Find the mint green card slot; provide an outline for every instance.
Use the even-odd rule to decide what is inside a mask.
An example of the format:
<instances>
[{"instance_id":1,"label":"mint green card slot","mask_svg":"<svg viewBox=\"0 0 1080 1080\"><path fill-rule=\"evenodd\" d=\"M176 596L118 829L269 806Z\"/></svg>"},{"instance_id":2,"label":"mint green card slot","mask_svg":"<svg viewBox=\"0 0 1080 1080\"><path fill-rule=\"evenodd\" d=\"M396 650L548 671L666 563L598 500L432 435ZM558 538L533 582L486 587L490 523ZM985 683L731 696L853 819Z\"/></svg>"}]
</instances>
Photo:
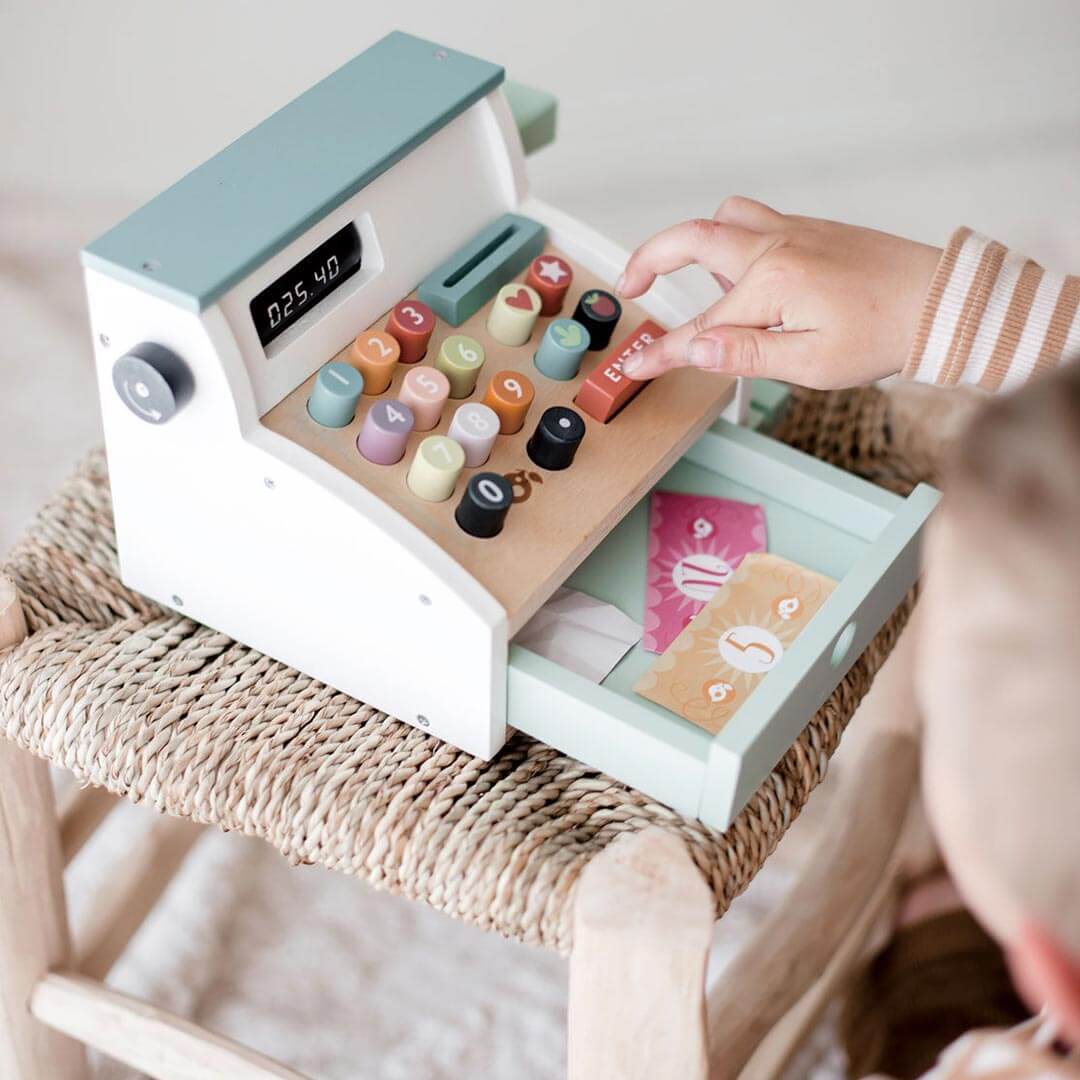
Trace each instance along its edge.
<instances>
[{"instance_id":1,"label":"mint green card slot","mask_svg":"<svg viewBox=\"0 0 1080 1080\"><path fill-rule=\"evenodd\" d=\"M524 269L544 248L546 230L543 225L520 215L508 213L500 217L431 273L418 287L417 296L451 326L459 326L493 297L499 288Z\"/></svg>"}]
</instances>

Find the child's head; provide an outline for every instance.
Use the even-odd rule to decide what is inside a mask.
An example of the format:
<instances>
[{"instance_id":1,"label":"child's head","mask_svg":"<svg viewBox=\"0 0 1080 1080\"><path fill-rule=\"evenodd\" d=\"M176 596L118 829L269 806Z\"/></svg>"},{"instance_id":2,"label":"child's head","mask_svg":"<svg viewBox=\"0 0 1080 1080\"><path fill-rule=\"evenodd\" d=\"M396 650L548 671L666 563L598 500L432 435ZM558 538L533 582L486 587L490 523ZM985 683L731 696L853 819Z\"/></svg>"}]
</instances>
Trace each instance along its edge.
<instances>
[{"instance_id":1,"label":"child's head","mask_svg":"<svg viewBox=\"0 0 1080 1080\"><path fill-rule=\"evenodd\" d=\"M928 541L928 568L919 642L918 689L926 723L924 773L928 809L952 873L972 908L1008 949L1018 980L1032 1003L1046 1003L1072 1037L1080 1041L1080 364L1073 364L1035 382L1014 395L991 401L957 445L947 477L945 503Z\"/></svg>"}]
</instances>

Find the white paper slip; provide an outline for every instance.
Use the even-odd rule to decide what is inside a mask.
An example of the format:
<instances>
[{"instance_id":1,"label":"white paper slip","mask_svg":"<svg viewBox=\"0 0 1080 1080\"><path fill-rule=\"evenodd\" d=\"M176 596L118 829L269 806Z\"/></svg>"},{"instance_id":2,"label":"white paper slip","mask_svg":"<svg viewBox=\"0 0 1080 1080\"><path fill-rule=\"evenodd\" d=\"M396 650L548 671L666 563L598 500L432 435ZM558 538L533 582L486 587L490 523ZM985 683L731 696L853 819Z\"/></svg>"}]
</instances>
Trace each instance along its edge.
<instances>
[{"instance_id":1,"label":"white paper slip","mask_svg":"<svg viewBox=\"0 0 1080 1080\"><path fill-rule=\"evenodd\" d=\"M529 621L516 637L516 643L596 683L600 684L631 648L641 640L642 627L616 607L573 589L561 587Z\"/></svg>"}]
</instances>

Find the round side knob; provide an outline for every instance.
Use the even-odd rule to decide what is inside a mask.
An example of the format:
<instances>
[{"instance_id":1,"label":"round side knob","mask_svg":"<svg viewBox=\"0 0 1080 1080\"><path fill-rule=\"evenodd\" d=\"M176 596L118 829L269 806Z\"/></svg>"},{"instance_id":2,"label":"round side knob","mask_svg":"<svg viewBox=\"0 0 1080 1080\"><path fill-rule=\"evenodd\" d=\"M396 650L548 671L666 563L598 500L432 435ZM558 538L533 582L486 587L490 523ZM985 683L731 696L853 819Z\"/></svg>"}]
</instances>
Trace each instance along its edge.
<instances>
[{"instance_id":1,"label":"round side knob","mask_svg":"<svg viewBox=\"0 0 1080 1080\"><path fill-rule=\"evenodd\" d=\"M585 423L578 413L564 406L552 406L543 413L535 431L527 443L527 453L533 462L544 469L555 471L566 469L572 464L578 448L585 434Z\"/></svg>"},{"instance_id":2,"label":"round side knob","mask_svg":"<svg viewBox=\"0 0 1080 1080\"><path fill-rule=\"evenodd\" d=\"M112 377L115 390L128 409L141 420L156 425L169 421L191 397L194 387L194 381L189 368L183 360L169 349L152 342L145 342L137 345L113 364Z\"/></svg>"},{"instance_id":3,"label":"round side knob","mask_svg":"<svg viewBox=\"0 0 1080 1080\"><path fill-rule=\"evenodd\" d=\"M586 328L590 338L589 349L593 351L605 349L608 345L622 313L621 305L615 296L605 290L593 289L582 294L572 318Z\"/></svg>"},{"instance_id":4,"label":"round side knob","mask_svg":"<svg viewBox=\"0 0 1080 1080\"><path fill-rule=\"evenodd\" d=\"M463 531L477 538L491 538L500 533L513 500L513 487L502 475L490 471L473 475L467 483L463 496L455 512L455 520Z\"/></svg>"}]
</instances>

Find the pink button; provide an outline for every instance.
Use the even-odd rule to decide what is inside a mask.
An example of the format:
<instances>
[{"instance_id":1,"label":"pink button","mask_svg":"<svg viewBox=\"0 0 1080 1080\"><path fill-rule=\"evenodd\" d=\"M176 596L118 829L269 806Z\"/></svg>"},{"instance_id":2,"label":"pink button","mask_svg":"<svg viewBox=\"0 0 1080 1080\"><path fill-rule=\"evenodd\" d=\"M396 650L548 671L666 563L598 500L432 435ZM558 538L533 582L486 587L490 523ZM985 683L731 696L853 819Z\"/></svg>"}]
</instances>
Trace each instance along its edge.
<instances>
[{"instance_id":1,"label":"pink button","mask_svg":"<svg viewBox=\"0 0 1080 1080\"><path fill-rule=\"evenodd\" d=\"M466 403L456 410L448 431L448 436L460 445L465 453L465 466L472 468L479 467L487 461L500 431L500 417L493 409L483 403Z\"/></svg>"},{"instance_id":2,"label":"pink button","mask_svg":"<svg viewBox=\"0 0 1080 1080\"><path fill-rule=\"evenodd\" d=\"M407 404L395 400L375 402L368 411L357 439L357 448L363 457L375 464L390 465L397 463L404 456L409 436L414 429L414 414Z\"/></svg>"},{"instance_id":3,"label":"pink button","mask_svg":"<svg viewBox=\"0 0 1080 1080\"><path fill-rule=\"evenodd\" d=\"M415 431L428 431L434 428L439 422L444 405L450 393L450 384L448 378L440 371L428 366L410 369L404 377L399 395L401 401L411 409L415 419Z\"/></svg>"}]
</instances>

